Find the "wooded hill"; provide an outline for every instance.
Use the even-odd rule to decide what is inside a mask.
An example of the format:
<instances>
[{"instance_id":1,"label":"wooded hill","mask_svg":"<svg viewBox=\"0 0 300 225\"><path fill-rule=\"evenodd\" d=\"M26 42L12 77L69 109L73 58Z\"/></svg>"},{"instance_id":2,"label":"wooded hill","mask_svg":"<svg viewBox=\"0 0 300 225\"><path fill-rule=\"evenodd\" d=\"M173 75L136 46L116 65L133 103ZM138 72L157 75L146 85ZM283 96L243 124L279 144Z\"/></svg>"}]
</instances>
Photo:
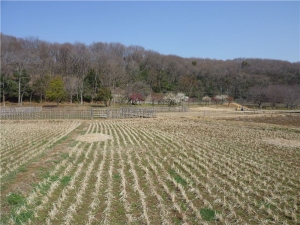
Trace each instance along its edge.
<instances>
[{"instance_id":1,"label":"wooded hill","mask_svg":"<svg viewBox=\"0 0 300 225\"><path fill-rule=\"evenodd\" d=\"M135 93L143 96L152 93L182 92L192 98L202 99L202 97L226 94L240 100L244 99L256 101L254 96L259 92L266 91L267 87L276 90L281 94L289 89L296 95L300 84L300 62L293 63L279 60L247 58L239 58L225 61L213 59L195 58L184 58L174 55L164 55L151 50L146 50L140 46L125 46L119 43L108 43L96 42L90 45L79 43L66 43L62 44L43 41L36 38L19 38L1 34L1 100L5 95L5 100L10 101L27 100L44 101L51 79L58 76L64 81L65 95L65 101L89 101L97 99L104 88L114 93L119 92L128 96Z\"/></svg>"}]
</instances>

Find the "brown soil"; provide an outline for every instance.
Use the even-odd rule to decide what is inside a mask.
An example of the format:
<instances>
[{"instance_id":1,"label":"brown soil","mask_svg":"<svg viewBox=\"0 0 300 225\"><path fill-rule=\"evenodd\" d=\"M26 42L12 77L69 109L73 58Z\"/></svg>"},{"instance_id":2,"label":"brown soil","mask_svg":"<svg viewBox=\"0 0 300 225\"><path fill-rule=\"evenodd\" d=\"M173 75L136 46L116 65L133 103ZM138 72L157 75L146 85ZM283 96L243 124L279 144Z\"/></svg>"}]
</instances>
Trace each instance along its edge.
<instances>
[{"instance_id":1,"label":"brown soil","mask_svg":"<svg viewBox=\"0 0 300 225\"><path fill-rule=\"evenodd\" d=\"M206 120L224 120L234 122L238 122L242 123L253 124L280 125L280 126L300 128L300 113L282 113L274 114L268 113L264 114L259 112L253 113L253 111L243 112L239 111L235 111L235 108L224 106L217 106L196 107L190 108L189 112L175 112L161 113L157 113L157 118L167 119L168 118L184 118L201 120L205 119Z\"/></svg>"},{"instance_id":2,"label":"brown soil","mask_svg":"<svg viewBox=\"0 0 300 225\"><path fill-rule=\"evenodd\" d=\"M289 115L283 114L278 114L274 115L266 115L248 116L236 118L226 119L229 120L233 120L242 122L253 123L260 123L267 124L280 125L294 127L300 128L300 115L294 114Z\"/></svg>"}]
</instances>

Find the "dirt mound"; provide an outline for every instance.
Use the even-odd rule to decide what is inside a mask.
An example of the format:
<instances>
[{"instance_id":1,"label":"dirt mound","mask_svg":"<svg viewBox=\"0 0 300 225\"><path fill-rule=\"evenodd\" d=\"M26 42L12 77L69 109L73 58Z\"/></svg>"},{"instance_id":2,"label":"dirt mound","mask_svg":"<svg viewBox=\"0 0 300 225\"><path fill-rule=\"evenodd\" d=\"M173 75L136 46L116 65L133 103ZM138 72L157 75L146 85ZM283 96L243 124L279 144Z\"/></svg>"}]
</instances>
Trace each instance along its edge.
<instances>
[{"instance_id":1,"label":"dirt mound","mask_svg":"<svg viewBox=\"0 0 300 225\"><path fill-rule=\"evenodd\" d=\"M100 133L89 133L91 134L87 134L79 136L75 139L78 141L89 142L89 143L101 141L105 141L113 138L112 137L111 135L108 135Z\"/></svg>"},{"instance_id":2,"label":"dirt mound","mask_svg":"<svg viewBox=\"0 0 300 225\"><path fill-rule=\"evenodd\" d=\"M237 103L230 103L230 107L236 107L234 108L241 107L243 106Z\"/></svg>"},{"instance_id":3,"label":"dirt mound","mask_svg":"<svg viewBox=\"0 0 300 225\"><path fill-rule=\"evenodd\" d=\"M293 147L300 147L300 141L290 140L285 139L281 138L276 138L274 139L265 139L266 142L270 144L282 146Z\"/></svg>"}]
</instances>

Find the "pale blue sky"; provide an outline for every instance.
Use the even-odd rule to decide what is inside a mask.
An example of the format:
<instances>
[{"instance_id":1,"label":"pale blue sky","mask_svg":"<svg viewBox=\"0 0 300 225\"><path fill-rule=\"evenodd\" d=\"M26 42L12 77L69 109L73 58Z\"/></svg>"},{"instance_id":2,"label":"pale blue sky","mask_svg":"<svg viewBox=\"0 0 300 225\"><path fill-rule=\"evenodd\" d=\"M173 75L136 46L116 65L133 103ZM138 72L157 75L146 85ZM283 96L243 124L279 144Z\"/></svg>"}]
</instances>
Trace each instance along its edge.
<instances>
[{"instance_id":1,"label":"pale blue sky","mask_svg":"<svg viewBox=\"0 0 300 225\"><path fill-rule=\"evenodd\" d=\"M74 43L78 41L87 44L95 42L118 42L126 46L133 45L143 46L147 50L153 50L163 54L172 54L184 57L195 57L227 60L241 57L252 58L262 58L286 60L292 62L300 61L300 1L281 2L259 1L223 1L219 2L199 1L184 1L180 2L168 1L162 2L158 1L152 2L133 1L129 2L120 1L116 2L100 1L92 1L88 2L80 1L31 1L27 2L21 1L1 1L1 32L5 34L23 38L33 36L45 41L62 43L67 42Z\"/></svg>"}]
</instances>

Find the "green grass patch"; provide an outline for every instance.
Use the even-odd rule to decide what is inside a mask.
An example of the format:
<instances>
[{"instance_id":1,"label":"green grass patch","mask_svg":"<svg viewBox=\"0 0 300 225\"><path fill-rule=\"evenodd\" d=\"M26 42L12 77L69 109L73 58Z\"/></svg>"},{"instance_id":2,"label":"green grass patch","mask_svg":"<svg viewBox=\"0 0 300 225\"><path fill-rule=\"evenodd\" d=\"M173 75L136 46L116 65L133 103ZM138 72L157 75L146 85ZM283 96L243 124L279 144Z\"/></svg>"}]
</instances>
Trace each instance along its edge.
<instances>
[{"instance_id":1,"label":"green grass patch","mask_svg":"<svg viewBox=\"0 0 300 225\"><path fill-rule=\"evenodd\" d=\"M31 161L27 162L26 164L22 165L15 170L9 173L5 176L0 179L1 188L0 189L5 189L5 185L4 184L8 182L12 182L12 180L14 180L19 173L23 173L28 171L27 165L28 167L28 165Z\"/></svg>"},{"instance_id":2,"label":"green grass patch","mask_svg":"<svg viewBox=\"0 0 300 225\"><path fill-rule=\"evenodd\" d=\"M50 181L53 181L51 182L59 180L59 177L57 176L50 176Z\"/></svg>"},{"instance_id":3,"label":"green grass patch","mask_svg":"<svg viewBox=\"0 0 300 225\"><path fill-rule=\"evenodd\" d=\"M115 179L120 179L121 178L120 174L116 173L118 174L114 174L113 177Z\"/></svg>"},{"instance_id":4,"label":"green grass patch","mask_svg":"<svg viewBox=\"0 0 300 225\"><path fill-rule=\"evenodd\" d=\"M182 210L186 211L187 210L187 206L183 203L180 204L182 205L180 205L182 209Z\"/></svg>"},{"instance_id":5,"label":"green grass patch","mask_svg":"<svg viewBox=\"0 0 300 225\"><path fill-rule=\"evenodd\" d=\"M7 202L11 205L20 205L25 203L25 197L19 194L15 193L10 193L7 197Z\"/></svg>"},{"instance_id":6,"label":"green grass patch","mask_svg":"<svg viewBox=\"0 0 300 225\"><path fill-rule=\"evenodd\" d=\"M61 184L65 186L68 185L71 180L72 177L70 176L64 176L61 180Z\"/></svg>"},{"instance_id":7,"label":"green grass patch","mask_svg":"<svg viewBox=\"0 0 300 225\"><path fill-rule=\"evenodd\" d=\"M133 208L137 208L138 206L138 204L136 203L132 203L131 206Z\"/></svg>"},{"instance_id":8,"label":"green grass patch","mask_svg":"<svg viewBox=\"0 0 300 225\"><path fill-rule=\"evenodd\" d=\"M208 221L212 221L216 220L216 211L208 208L202 208L201 210L200 208L200 213L203 220Z\"/></svg>"},{"instance_id":9,"label":"green grass patch","mask_svg":"<svg viewBox=\"0 0 300 225\"><path fill-rule=\"evenodd\" d=\"M172 169L170 170L169 171L170 175L173 177L176 182L184 186L187 185L187 182L175 172L176 171Z\"/></svg>"},{"instance_id":10,"label":"green grass patch","mask_svg":"<svg viewBox=\"0 0 300 225\"><path fill-rule=\"evenodd\" d=\"M26 166L27 165L22 165L18 170L21 172L27 172L28 170Z\"/></svg>"},{"instance_id":11,"label":"green grass patch","mask_svg":"<svg viewBox=\"0 0 300 225\"><path fill-rule=\"evenodd\" d=\"M41 184L37 186L40 188L41 193L46 194L47 192L50 188L50 184L46 183L47 184Z\"/></svg>"},{"instance_id":12,"label":"green grass patch","mask_svg":"<svg viewBox=\"0 0 300 225\"><path fill-rule=\"evenodd\" d=\"M61 156L60 154L61 158L65 159L69 157L69 154L67 153L61 153Z\"/></svg>"},{"instance_id":13,"label":"green grass patch","mask_svg":"<svg viewBox=\"0 0 300 225\"><path fill-rule=\"evenodd\" d=\"M2 214L0 218L0 224L8 224L9 219L11 218L14 222L14 224L26 224L26 223L29 219L33 217L33 211L27 208L25 196L22 195L18 193L9 193L11 194L7 195L5 199L7 203L10 207L11 212L9 213ZM16 211L21 206L25 206L26 208L27 209L17 214Z\"/></svg>"},{"instance_id":14,"label":"green grass patch","mask_svg":"<svg viewBox=\"0 0 300 225\"><path fill-rule=\"evenodd\" d=\"M33 211L29 210L28 210L24 212L22 212L18 215L13 215L13 218L17 225L18 224L23 224L31 218L32 218L33 214Z\"/></svg>"}]
</instances>

